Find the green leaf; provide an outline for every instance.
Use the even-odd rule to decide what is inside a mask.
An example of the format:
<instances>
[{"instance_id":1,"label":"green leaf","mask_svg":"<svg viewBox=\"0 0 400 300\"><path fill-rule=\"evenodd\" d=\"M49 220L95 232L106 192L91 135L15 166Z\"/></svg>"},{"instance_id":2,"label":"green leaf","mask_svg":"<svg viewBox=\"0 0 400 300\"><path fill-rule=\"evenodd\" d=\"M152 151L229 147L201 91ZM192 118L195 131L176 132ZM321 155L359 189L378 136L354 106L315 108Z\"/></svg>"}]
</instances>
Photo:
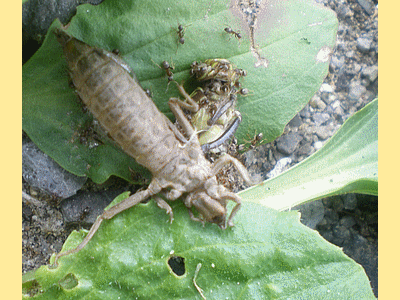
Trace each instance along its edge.
<instances>
[{"instance_id":1,"label":"green leaf","mask_svg":"<svg viewBox=\"0 0 400 300\"><path fill-rule=\"evenodd\" d=\"M310 0L300 0L274 1L260 8L255 31L255 44L260 56L268 60L268 68L258 64L259 60L251 51L250 30L242 12L228 0L170 1L163 0L145 1L122 0L118 1L106 1L96 6L82 5L68 27L69 33L87 43L110 51L118 47L124 60L131 66L142 86L152 92L153 100L163 113L172 118L167 102L170 97L179 95L174 84L167 85L167 79L163 70L158 67L165 60L175 64L174 77L178 82L184 81L187 91L195 90L194 79L189 76L190 64L194 61L202 61L209 58L226 58L239 67L247 70L248 74L242 81L243 86L250 90L250 96L240 98L237 105L244 119L237 133L239 143L253 136L255 131L262 132L267 141L271 141L282 133L285 125L309 100L319 87L327 73L329 53L335 44L337 21L334 13ZM42 48L23 66L23 128L34 142L64 168L79 176L88 176L100 184L113 174L132 181L129 168L144 174L144 170L108 140L102 137L100 145L96 146L97 139L88 133L93 132L91 116L84 112L72 89L68 87L68 78L65 60L60 46L51 32L60 23L56 23L51 27ZM185 29L185 45L178 44L177 28L180 23ZM242 34L240 41L223 30L228 26Z\"/></svg>"},{"instance_id":2,"label":"green leaf","mask_svg":"<svg viewBox=\"0 0 400 300\"><path fill-rule=\"evenodd\" d=\"M175 221L169 225L169 217L152 201L146 204L141 204L118 215L109 221L105 221L88 245L79 252L60 258L58 267L53 269L48 266L43 266L36 271L34 279L30 278L30 283L34 288L35 299L201 299L200 295L193 283L196 268L200 262L201 266L196 278L196 283L202 290L207 299L374 299L368 279L362 267L346 256L341 249L328 243L316 232L300 224L298 212L280 212L252 203L245 203L235 219L235 227L225 230L210 224L202 225L189 219L186 209L182 202L173 203ZM87 231L83 230L71 233L62 250L71 249L81 242ZM185 273L181 276L176 275L168 265L168 260L173 256L183 258ZM23 290L26 295L32 291L27 287Z\"/></svg>"},{"instance_id":3,"label":"green leaf","mask_svg":"<svg viewBox=\"0 0 400 300\"><path fill-rule=\"evenodd\" d=\"M378 100L374 100L346 121L336 134L326 143L322 149L292 168L278 176L241 192L240 195L244 200L259 203L280 210L289 208L304 202L334 195L348 193L361 193L373 195L378 195Z\"/></svg>"}]
</instances>

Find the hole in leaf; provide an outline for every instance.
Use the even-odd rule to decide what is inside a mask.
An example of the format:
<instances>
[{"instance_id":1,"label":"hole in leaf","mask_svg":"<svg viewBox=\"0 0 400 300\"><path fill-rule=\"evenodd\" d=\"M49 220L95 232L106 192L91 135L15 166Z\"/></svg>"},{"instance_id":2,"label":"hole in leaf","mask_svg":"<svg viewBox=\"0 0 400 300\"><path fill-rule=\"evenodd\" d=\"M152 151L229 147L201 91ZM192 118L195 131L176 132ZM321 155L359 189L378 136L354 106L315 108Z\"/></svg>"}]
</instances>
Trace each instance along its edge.
<instances>
[{"instance_id":1,"label":"hole in leaf","mask_svg":"<svg viewBox=\"0 0 400 300\"><path fill-rule=\"evenodd\" d=\"M176 275L181 276L185 273L185 269L184 258L182 257L176 256L172 256L168 261L168 263L172 270Z\"/></svg>"},{"instance_id":2,"label":"hole in leaf","mask_svg":"<svg viewBox=\"0 0 400 300\"><path fill-rule=\"evenodd\" d=\"M62 289L67 290L72 289L78 285L78 281L74 274L70 273L63 278L59 281L59 285L60 285Z\"/></svg>"}]
</instances>

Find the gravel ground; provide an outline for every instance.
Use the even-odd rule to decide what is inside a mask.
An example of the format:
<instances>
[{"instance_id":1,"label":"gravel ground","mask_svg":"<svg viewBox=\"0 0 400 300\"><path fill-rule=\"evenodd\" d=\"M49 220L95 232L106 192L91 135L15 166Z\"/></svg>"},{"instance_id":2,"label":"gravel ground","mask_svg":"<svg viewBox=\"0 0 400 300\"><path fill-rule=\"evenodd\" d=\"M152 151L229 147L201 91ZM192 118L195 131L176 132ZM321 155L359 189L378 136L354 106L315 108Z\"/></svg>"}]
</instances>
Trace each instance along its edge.
<instances>
[{"instance_id":1,"label":"gravel ground","mask_svg":"<svg viewBox=\"0 0 400 300\"><path fill-rule=\"evenodd\" d=\"M344 121L376 97L378 93L378 26L377 1L367 0L315 0L336 11L339 21L339 27L336 48L330 64L329 73L320 90L305 107L287 126L283 135L274 142L257 147L245 153L241 158L251 174L259 176L265 179L272 175L271 171L278 164L282 166L281 171L303 160L320 148L334 134ZM119 191L130 189L133 193L135 188L118 179L113 179L100 186L74 177L62 170L54 171L54 176L39 174L29 168L29 160L39 161L48 166L53 162L44 154L37 150L24 134L23 139L24 154L23 185L22 256L23 260L22 269L23 273L47 263L52 253L58 252L69 233L74 229L88 226ZM365 268L376 296L378 296L377 271L378 237L377 197L355 194L349 194L324 199L296 207L302 212L302 222L308 226L319 231L325 239L343 248L344 252ZM70 182L67 188L57 192L53 187L61 182ZM55 164L44 171L48 174L59 167ZM104 203L92 200L101 198L95 195L101 192ZM78 194L60 203L60 200L74 194L79 189ZM38 180L47 176L51 181ZM23 23L29 24L27 17ZM31 45L28 41L23 45Z\"/></svg>"}]
</instances>

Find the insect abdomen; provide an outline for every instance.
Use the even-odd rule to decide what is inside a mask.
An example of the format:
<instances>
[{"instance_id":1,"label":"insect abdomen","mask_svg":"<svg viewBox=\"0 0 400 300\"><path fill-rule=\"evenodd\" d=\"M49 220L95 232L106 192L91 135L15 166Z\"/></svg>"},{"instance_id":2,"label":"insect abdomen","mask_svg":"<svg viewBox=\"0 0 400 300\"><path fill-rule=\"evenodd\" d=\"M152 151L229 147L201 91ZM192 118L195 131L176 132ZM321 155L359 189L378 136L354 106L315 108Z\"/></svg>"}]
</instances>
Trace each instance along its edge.
<instances>
[{"instance_id":1,"label":"insect abdomen","mask_svg":"<svg viewBox=\"0 0 400 300\"><path fill-rule=\"evenodd\" d=\"M135 158L137 162L143 165L153 173L159 171L166 163L165 157L171 159L175 156L178 142L166 121L166 117L162 114L140 86L129 74L124 68L113 59L112 54L90 46L76 39L72 38L65 43L64 50L73 82L76 89L82 100L104 128L115 141L128 154Z\"/></svg>"}]
</instances>

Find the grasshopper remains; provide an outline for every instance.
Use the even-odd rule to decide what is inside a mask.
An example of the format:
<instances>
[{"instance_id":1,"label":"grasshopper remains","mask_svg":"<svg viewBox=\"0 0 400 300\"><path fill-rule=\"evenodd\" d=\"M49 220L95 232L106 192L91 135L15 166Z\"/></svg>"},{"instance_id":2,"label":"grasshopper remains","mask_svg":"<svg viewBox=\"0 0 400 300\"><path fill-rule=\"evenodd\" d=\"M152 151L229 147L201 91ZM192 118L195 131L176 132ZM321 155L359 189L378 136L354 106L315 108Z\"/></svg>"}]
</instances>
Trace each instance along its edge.
<instances>
[{"instance_id":1,"label":"grasshopper remains","mask_svg":"<svg viewBox=\"0 0 400 300\"><path fill-rule=\"evenodd\" d=\"M246 95L248 90L240 87L239 79L247 74L245 70L235 68L227 59L208 59L203 62L193 62L191 66L191 74L199 81L204 82L203 87L199 87L190 95L192 99L199 103L200 109L191 116L191 123L200 133L199 137L200 143L204 152L213 151L219 152L219 147L231 138L241 122L241 116L239 111L235 109L237 95Z\"/></svg>"}]
</instances>

